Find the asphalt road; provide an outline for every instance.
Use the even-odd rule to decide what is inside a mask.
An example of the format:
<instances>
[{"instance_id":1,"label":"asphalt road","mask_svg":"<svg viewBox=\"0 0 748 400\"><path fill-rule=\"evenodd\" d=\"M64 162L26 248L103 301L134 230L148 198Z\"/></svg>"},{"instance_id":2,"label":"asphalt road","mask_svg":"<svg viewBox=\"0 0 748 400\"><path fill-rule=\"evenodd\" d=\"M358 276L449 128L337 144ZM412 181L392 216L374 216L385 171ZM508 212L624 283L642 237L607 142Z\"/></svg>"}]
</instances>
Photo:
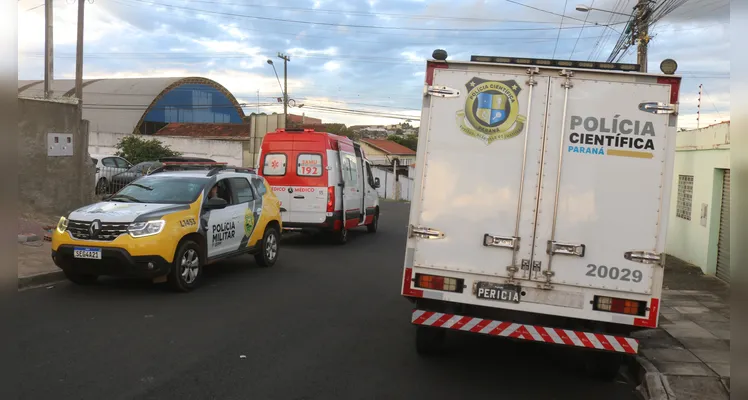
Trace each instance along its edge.
<instances>
[{"instance_id":1,"label":"asphalt road","mask_svg":"<svg viewBox=\"0 0 748 400\"><path fill-rule=\"evenodd\" d=\"M155 284L109 279L91 288L66 283L20 292L21 338L20 399L281 399L285 400L318 399L565 399L588 398L612 400L637 399L632 385L621 380L608 383L591 380L575 368L572 355L544 346L470 335L450 337L449 353L437 358L421 358L415 353L413 327L409 324L410 304L399 295L408 208L407 203L383 203L380 230L375 234L353 231L346 247L330 245L312 237L292 236L284 240L278 265L270 269L258 268L251 257L243 257L210 267L202 288L190 294L175 294Z\"/></svg>"}]
</instances>

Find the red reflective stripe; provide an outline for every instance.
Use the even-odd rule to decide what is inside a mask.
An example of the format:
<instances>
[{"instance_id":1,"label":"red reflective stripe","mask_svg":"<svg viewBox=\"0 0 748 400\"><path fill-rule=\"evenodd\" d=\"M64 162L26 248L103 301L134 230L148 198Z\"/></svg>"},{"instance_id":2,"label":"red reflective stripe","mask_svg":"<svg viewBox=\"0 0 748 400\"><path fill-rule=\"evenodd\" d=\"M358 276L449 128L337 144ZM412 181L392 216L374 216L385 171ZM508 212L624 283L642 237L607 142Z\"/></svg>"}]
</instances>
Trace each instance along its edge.
<instances>
[{"instance_id":1,"label":"red reflective stripe","mask_svg":"<svg viewBox=\"0 0 748 400\"><path fill-rule=\"evenodd\" d=\"M481 321L477 323L474 327L470 329L470 332L478 332L482 330L484 328L491 323L491 321L486 319L482 319Z\"/></svg>"},{"instance_id":2,"label":"red reflective stripe","mask_svg":"<svg viewBox=\"0 0 748 400\"><path fill-rule=\"evenodd\" d=\"M487 334L494 335L498 335L506 329L513 324L510 322L501 322L500 324Z\"/></svg>"},{"instance_id":3,"label":"red reflective stripe","mask_svg":"<svg viewBox=\"0 0 748 400\"><path fill-rule=\"evenodd\" d=\"M434 73L436 69L447 69L448 67L449 66L445 63L429 62L427 64L427 69L425 77L425 81L427 85L432 85L433 83Z\"/></svg>"},{"instance_id":4,"label":"red reflective stripe","mask_svg":"<svg viewBox=\"0 0 748 400\"><path fill-rule=\"evenodd\" d=\"M431 326L438 327L440 327L445 323L451 318L455 316L454 315L448 314L444 314L434 322Z\"/></svg>"},{"instance_id":5,"label":"red reflective stripe","mask_svg":"<svg viewBox=\"0 0 748 400\"><path fill-rule=\"evenodd\" d=\"M614 348L609 342L605 336L601 334L595 333L594 335L606 350L615 350Z\"/></svg>"},{"instance_id":6,"label":"red reflective stripe","mask_svg":"<svg viewBox=\"0 0 748 400\"><path fill-rule=\"evenodd\" d=\"M455 329L460 329L466 324L472 320L474 318L465 316L461 318L450 328Z\"/></svg>"},{"instance_id":7,"label":"red reflective stripe","mask_svg":"<svg viewBox=\"0 0 748 400\"><path fill-rule=\"evenodd\" d=\"M411 289L412 273L412 268L406 268L404 273L404 277L402 293L405 296L419 297L423 297L423 290ZM339 220L335 223L339 224ZM339 229L339 225L335 227Z\"/></svg>"},{"instance_id":8,"label":"red reflective stripe","mask_svg":"<svg viewBox=\"0 0 748 400\"><path fill-rule=\"evenodd\" d=\"M634 321L634 325L637 326L655 328L657 327L657 322L659 310L659 299L653 298L652 297L650 305L650 309L648 318L636 318Z\"/></svg>"},{"instance_id":9,"label":"red reflective stripe","mask_svg":"<svg viewBox=\"0 0 748 400\"><path fill-rule=\"evenodd\" d=\"M423 324L423 323L434 315L434 312L426 311L419 317L415 320L412 322L415 324Z\"/></svg>"},{"instance_id":10,"label":"red reflective stripe","mask_svg":"<svg viewBox=\"0 0 748 400\"><path fill-rule=\"evenodd\" d=\"M675 104L678 103L680 86L681 82L681 79L676 77L661 77L656 81L660 84L667 84L671 86L670 101L671 104Z\"/></svg>"},{"instance_id":11,"label":"red reflective stripe","mask_svg":"<svg viewBox=\"0 0 748 400\"><path fill-rule=\"evenodd\" d=\"M553 328L554 330L563 342L564 344L569 345L574 345L574 343L568 336L564 330L556 328Z\"/></svg>"},{"instance_id":12,"label":"red reflective stripe","mask_svg":"<svg viewBox=\"0 0 748 400\"><path fill-rule=\"evenodd\" d=\"M585 333L576 331L573 331L573 332L586 348L587 347L595 348L594 344L588 339Z\"/></svg>"},{"instance_id":13,"label":"red reflective stripe","mask_svg":"<svg viewBox=\"0 0 748 400\"><path fill-rule=\"evenodd\" d=\"M615 340L622 346L627 353L631 353L634 354L636 353L630 345L626 339L626 338L615 336Z\"/></svg>"},{"instance_id":14,"label":"red reflective stripe","mask_svg":"<svg viewBox=\"0 0 748 400\"><path fill-rule=\"evenodd\" d=\"M546 342L554 343L555 342L553 338L547 332L544 327L538 326L534 326L534 327L542 339Z\"/></svg>"}]
</instances>

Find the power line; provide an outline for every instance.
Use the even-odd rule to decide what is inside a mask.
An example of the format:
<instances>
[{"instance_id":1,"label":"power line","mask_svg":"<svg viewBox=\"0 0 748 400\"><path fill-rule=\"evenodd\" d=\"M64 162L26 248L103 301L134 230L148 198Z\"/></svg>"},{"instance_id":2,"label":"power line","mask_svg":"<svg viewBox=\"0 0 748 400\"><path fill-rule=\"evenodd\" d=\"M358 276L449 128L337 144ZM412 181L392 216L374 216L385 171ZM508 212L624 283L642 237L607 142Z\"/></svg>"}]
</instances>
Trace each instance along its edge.
<instances>
[{"instance_id":1,"label":"power line","mask_svg":"<svg viewBox=\"0 0 748 400\"><path fill-rule=\"evenodd\" d=\"M586 13L585 18L583 22L583 28L579 30L579 34L576 40L573 48L570 55L569 59L570 61L573 57L575 51L580 39L585 25L590 13ZM592 0L590 8L594 7L595 0Z\"/></svg>"},{"instance_id":2,"label":"power line","mask_svg":"<svg viewBox=\"0 0 748 400\"><path fill-rule=\"evenodd\" d=\"M559 42L559 39L561 34L561 30L563 27L563 23L564 21L566 8L568 4L568 0L565 0L564 5L562 16L556 40L554 47L553 54L551 58L554 59L555 57ZM581 29L580 32L581 34Z\"/></svg>"},{"instance_id":3,"label":"power line","mask_svg":"<svg viewBox=\"0 0 748 400\"><path fill-rule=\"evenodd\" d=\"M349 15L354 15L370 17L384 17L415 19L420 19L433 20L438 19L458 21L481 22L529 23L546 24L555 24L555 22L549 21L508 20L503 19L491 18L462 17L435 15L427 14L423 15L400 13L377 12L375 13L363 11L354 11L316 8L309 8L285 6L260 4L235 3L205 0L181 0L186 2L212 4L253 8L267 8L302 12L317 13L325 13Z\"/></svg>"},{"instance_id":4,"label":"power line","mask_svg":"<svg viewBox=\"0 0 748 400\"><path fill-rule=\"evenodd\" d=\"M174 5L143 0L127 0L154 6L159 6L188 11L209 14L225 16L231 16L268 21L303 24L308 25L317 25L338 27L393 30L416 31L443 31L480 32L539 31L545 31L554 30L557 28L455 28L438 28L416 27L388 26L365 25L355 24L343 24L323 22L295 20L279 18L214 11ZM578 29L582 26L569 26L562 29Z\"/></svg>"}]
</instances>

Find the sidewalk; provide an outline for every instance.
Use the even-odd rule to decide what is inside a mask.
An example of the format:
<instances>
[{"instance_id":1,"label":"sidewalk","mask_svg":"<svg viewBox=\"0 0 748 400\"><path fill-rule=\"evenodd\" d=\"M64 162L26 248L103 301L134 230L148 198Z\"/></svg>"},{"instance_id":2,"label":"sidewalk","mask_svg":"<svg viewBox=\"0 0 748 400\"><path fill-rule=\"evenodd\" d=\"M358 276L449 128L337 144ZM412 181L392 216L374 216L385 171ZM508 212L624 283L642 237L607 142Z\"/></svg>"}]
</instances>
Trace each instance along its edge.
<instances>
[{"instance_id":1,"label":"sidewalk","mask_svg":"<svg viewBox=\"0 0 748 400\"><path fill-rule=\"evenodd\" d=\"M42 240L46 231L42 228L44 224L26 219L18 218L18 235L32 235L35 237L30 241L20 244L20 237L17 245L18 257L17 262L18 284L19 289L30 286L40 285L57 281L64 279L62 272L53 262L51 258L51 251L50 242Z\"/></svg>"},{"instance_id":2,"label":"sidewalk","mask_svg":"<svg viewBox=\"0 0 748 400\"><path fill-rule=\"evenodd\" d=\"M665 274L665 282L660 314L660 328L637 336L640 341L641 355L650 361L664 375L677 400L712 400L729 399L730 375L730 324L729 285L712 276L704 276L700 269L669 256Z\"/></svg>"}]
</instances>

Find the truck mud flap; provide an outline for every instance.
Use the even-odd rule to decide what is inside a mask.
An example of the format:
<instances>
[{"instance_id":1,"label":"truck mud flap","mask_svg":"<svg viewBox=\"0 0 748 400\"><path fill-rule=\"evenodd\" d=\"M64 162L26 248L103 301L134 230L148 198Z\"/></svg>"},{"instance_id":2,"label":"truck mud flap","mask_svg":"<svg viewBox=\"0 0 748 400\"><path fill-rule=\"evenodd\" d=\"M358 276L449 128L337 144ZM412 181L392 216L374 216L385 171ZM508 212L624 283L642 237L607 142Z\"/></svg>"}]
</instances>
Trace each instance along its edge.
<instances>
[{"instance_id":1,"label":"truck mud flap","mask_svg":"<svg viewBox=\"0 0 748 400\"><path fill-rule=\"evenodd\" d=\"M638 353L639 343L637 339L619 336L546 327L472 317L414 309L411 320L414 325L434 327L459 331L476 333L493 336L570 346L634 355Z\"/></svg>"}]
</instances>

